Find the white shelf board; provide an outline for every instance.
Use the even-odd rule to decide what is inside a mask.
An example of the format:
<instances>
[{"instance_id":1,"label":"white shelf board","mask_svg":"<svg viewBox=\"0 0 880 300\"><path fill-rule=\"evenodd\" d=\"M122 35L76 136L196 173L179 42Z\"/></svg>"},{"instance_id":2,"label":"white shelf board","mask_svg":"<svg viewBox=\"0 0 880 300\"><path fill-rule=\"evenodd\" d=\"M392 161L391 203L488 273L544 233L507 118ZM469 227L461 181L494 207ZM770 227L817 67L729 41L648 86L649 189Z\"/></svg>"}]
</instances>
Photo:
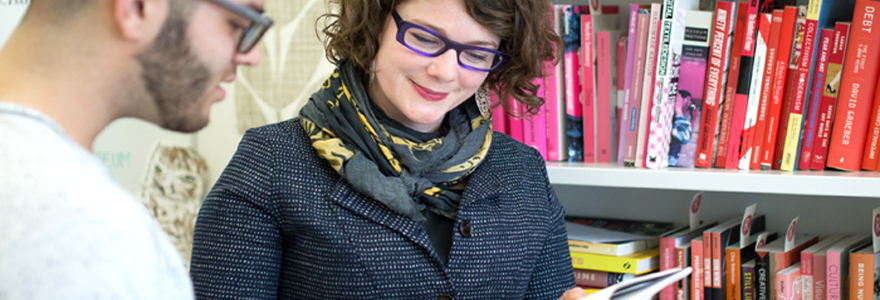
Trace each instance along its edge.
<instances>
[{"instance_id":1,"label":"white shelf board","mask_svg":"<svg viewBox=\"0 0 880 300\"><path fill-rule=\"evenodd\" d=\"M626 168L606 163L586 163L546 162L551 183L564 185L657 189L774 194L880 198L880 172L805 171L787 172L776 170L769 171L743 170L668 168L657 170Z\"/></svg>"}]
</instances>

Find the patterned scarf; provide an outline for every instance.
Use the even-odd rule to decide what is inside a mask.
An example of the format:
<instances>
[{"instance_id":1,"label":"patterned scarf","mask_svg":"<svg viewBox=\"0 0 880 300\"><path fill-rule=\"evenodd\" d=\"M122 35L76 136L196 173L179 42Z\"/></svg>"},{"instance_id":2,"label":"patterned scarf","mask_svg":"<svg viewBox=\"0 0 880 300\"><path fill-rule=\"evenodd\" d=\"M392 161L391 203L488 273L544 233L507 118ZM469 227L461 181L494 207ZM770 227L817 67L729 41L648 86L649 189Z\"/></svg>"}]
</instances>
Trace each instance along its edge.
<instances>
[{"instance_id":1,"label":"patterned scarf","mask_svg":"<svg viewBox=\"0 0 880 300\"><path fill-rule=\"evenodd\" d=\"M484 159L491 143L492 131L491 115L485 117L481 115L473 99L467 100L464 104L448 113L442 126L447 126L448 132L445 136L421 142L409 133L391 126L386 126L379 122L371 107L371 102L360 80L362 72L349 61L341 61L319 91L313 94L300 113L303 126L310 137L313 146L321 157L327 160L333 168L357 190L381 202L391 209L420 222L425 220L421 211L427 207L430 211L455 220L462 195L448 188L467 178Z\"/></svg>"}]
</instances>

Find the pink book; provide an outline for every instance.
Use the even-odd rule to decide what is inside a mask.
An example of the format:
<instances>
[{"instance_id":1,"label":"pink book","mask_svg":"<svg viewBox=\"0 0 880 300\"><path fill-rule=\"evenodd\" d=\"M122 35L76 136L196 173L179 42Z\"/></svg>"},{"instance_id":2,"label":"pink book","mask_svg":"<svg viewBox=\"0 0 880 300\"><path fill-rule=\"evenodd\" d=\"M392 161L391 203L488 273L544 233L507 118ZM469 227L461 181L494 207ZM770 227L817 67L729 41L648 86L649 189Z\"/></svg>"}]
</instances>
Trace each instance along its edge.
<instances>
[{"instance_id":1,"label":"pink book","mask_svg":"<svg viewBox=\"0 0 880 300\"><path fill-rule=\"evenodd\" d=\"M799 278L801 275L801 263L799 262L777 272L775 277L776 281L772 284L775 284L777 293L775 297L776 300L800 300L802 291Z\"/></svg>"},{"instance_id":2,"label":"pink book","mask_svg":"<svg viewBox=\"0 0 880 300\"><path fill-rule=\"evenodd\" d=\"M495 93L491 93L491 103L496 106L491 110L492 114L493 131L501 133L508 134L507 123L507 119L505 110L498 97Z\"/></svg>"},{"instance_id":3,"label":"pink book","mask_svg":"<svg viewBox=\"0 0 880 300\"><path fill-rule=\"evenodd\" d=\"M568 139L567 143L568 161L573 162L579 162L584 160L583 101L581 93L580 66L580 7L577 5L562 5L562 15L564 48L563 55L565 99L567 119L567 127Z\"/></svg>"},{"instance_id":4,"label":"pink book","mask_svg":"<svg viewBox=\"0 0 880 300\"><path fill-rule=\"evenodd\" d=\"M516 140L524 143L524 124L523 119L515 117L511 115L507 115L507 121L509 133L508 134ZM522 108L521 104L516 101L511 101L511 111L521 114Z\"/></svg>"},{"instance_id":5,"label":"pink book","mask_svg":"<svg viewBox=\"0 0 880 300\"><path fill-rule=\"evenodd\" d=\"M626 56L627 52L627 43L628 37L624 36L621 36L617 43L617 85L616 108L616 119L615 132L617 137L619 137L620 123L622 113L625 79L624 81L627 60ZM612 158L616 159L619 151L616 152ZM619 141L615 140L616 144Z\"/></svg>"},{"instance_id":6,"label":"pink book","mask_svg":"<svg viewBox=\"0 0 880 300\"><path fill-rule=\"evenodd\" d=\"M647 49L647 38L649 30L650 10L645 8L640 8L638 15L638 34L635 41L636 45L636 50L634 54L634 62L629 100L629 107L626 112L629 118L627 129L624 158L625 166L642 167L636 163L638 135L639 130L638 126L642 99L641 94L645 65L645 56Z\"/></svg>"},{"instance_id":7,"label":"pink book","mask_svg":"<svg viewBox=\"0 0 880 300\"><path fill-rule=\"evenodd\" d=\"M639 12L641 6L637 4L632 4L630 8L628 31L626 60L624 75L624 84L621 111L618 118L620 123L619 131L618 152L618 165L624 165L625 159L626 145L629 132L631 132L632 114L630 111L631 90L633 78L633 73L635 62L635 56L637 44Z\"/></svg>"},{"instance_id":8,"label":"pink book","mask_svg":"<svg viewBox=\"0 0 880 300\"><path fill-rule=\"evenodd\" d=\"M547 112L544 117L548 123L547 129L548 147L548 160L555 161L563 161L567 160L567 138L566 129L567 119L565 101L562 59L557 59L555 66L552 62L545 62L546 73L549 75L544 78L545 100ZM561 6L554 9L553 21L557 34L561 35L562 31L561 20Z\"/></svg>"},{"instance_id":9,"label":"pink book","mask_svg":"<svg viewBox=\"0 0 880 300\"><path fill-rule=\"evenodd\" d=\"M595 70L593 30L594 32L593 16L588 14L580 14L580 21L581 36L580 59L581 63L580 76L582 109L583 125L583 161L590 163L596 162L597 143L596 136L597 121L596 110L596 92L594 82Z\"/></svg>"},{"instance_id":10,"label":"pink book","mask_svg":"<svg viewBox=\"0 0 880 300\"><path fill-rule=\"evenodd\" d=\"M547 151L546 127L545 110L544 106L541 106L537 114L532 116L527 116L523 121L523 140L525 144L538 150L546 161L547 157ZM543 80L540 78L536 78L532 82L539 87L536 92L536 96L543 98L545 93L543 86Z\"/></svg>"},{"instance_id":11,"label":"pink book","mask_svg":"<svg viewBox=\"0 0 880 300\"><path fill-rule=\"evenodd\" d=\"M646 150L649 127L649 113L653 105L653 101L647 101L647 99L651 99L653 95L653 91L652 83L654 82L657 57L656 49L659 44L660 28L660 15L662 12L662 5L654 2L651 6L651 12L649 22L647 45L645 56L644 72L642 82L642 88L641 105L638 120L638 135L636 147L636 167L645 167Z\"/></svg>"},{"instance_id":12,"label":"pink book","mask_svg":"<svg viewBox=\"0 0 880 300\"><path fill-rule=\"evenodd\" d=\"M826 291L827 300L847 300L847 293L846 278L848 275L848 269L849 263L848 259L849 251L859 244L870 241L871 237L866 235L850 236L839 241L828 248L827 252L826 271L827 284Z\"/></svg>"},{"instance_id":13,"label":"pink book","mask_svg":"<svg viewBox=\"0 0 880 300\"><path fill-rule=\"evenodd\" d=\"M601 31L597 33L596 39L597 69L600 74L608 74L604 76L597 76L598 81L597 93L598 95L596 107L597 135L597 162L604 163L610 163L616 152L616 119L617 75L615 63L616 61L616 47L615 43L619 36L620 31Z\"/></svg>"}]
</instances>

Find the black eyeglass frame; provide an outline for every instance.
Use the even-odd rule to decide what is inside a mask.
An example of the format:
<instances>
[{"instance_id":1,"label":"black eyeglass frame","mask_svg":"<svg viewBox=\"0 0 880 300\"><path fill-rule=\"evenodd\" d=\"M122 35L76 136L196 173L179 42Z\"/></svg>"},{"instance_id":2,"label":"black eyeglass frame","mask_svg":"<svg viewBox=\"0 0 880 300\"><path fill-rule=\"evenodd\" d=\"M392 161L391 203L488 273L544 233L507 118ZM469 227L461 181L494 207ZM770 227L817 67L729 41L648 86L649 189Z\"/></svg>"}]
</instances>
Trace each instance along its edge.
<instances>
[{"instance_id":1,"label":"black eyeglass frame","mask_svg":"<svg viewBox=\"0 0 880 300\"><path fill-rule=\"evenodd\" d=\"M274 23L274 21L251 8L240 4L235 3L229 0L206 0L219 5L233 12L248 18L252 23L247 29L243 31L238 43L238 52L243 53L247 53L251 51L262 38L265 33ZM247 37L252 37L250 42L247 41Z\"/></svg>"},{"instance_id":2,"label":"black eyeglass frame","mask_svg":"<svg viewBox=\"0 0 880 300\"><path fill-rule=\"evenodd\" d=\"M392 10L391 14L398 28L396 40L409 49L424 56L432 57L436 57L444 53L450 49L454 49L457 53L457 59L460 66L469 70L487 72L495 72L501 69L512 57L508 54L497 50L481 47L465 45L452 41L433 30L419 25L402 20L396 10ZM410 28L415 28L431 34L440 40L444 43L444 47L433 53L427 53L414 48L409 45L404 41L405 37L405 32ZM476 50L489 52L495 54L498 61L494 66L488 69L476 68L462 63L461 58L461 53L467 50Z\"/></svg>"}]
</instances>

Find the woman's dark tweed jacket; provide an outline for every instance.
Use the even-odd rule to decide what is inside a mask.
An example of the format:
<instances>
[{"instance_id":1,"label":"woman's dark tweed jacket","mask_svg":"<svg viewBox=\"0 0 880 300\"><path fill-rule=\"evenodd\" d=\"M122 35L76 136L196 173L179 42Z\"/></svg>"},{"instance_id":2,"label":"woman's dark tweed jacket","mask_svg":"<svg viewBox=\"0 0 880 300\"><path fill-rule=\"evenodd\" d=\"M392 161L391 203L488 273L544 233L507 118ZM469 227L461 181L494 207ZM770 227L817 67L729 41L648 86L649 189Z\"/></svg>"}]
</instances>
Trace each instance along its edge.
<instances>
[{"instance_id":1,"label":"woman's dark tweed jacket","mask_svg":"<svg viewBox=\"0 0 880 300\"><path fill-rule=\"evenodd\" d=\"M245 134L236 153L209 194L199 214L195 230L191 270L197 299L555 299L575 285L563 221L564 211L549 183L544 162L538 152L502 134L495 133L487 157L471 176L463 195L448 262L445 266L434 250L422 225L387 208L382 204L357 192L316 154L298 118L250 130Z\"/></svg>"}]
</instances>

